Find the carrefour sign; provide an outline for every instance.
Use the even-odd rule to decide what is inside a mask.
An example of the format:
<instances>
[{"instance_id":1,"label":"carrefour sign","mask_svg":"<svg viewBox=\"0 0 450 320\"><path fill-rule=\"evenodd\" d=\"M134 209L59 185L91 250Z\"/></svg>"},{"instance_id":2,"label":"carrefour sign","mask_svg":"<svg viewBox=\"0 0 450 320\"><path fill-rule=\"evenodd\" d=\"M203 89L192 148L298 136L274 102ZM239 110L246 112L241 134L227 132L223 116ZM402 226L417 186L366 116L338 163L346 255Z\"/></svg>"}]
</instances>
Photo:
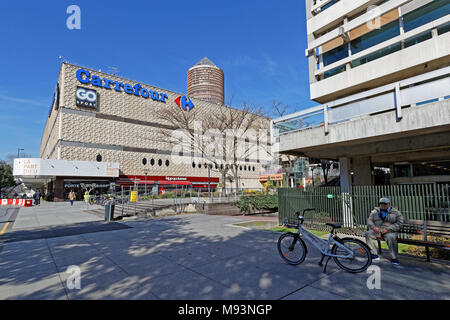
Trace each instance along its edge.
<instances>
[{"instance_id":1,"label":"carrefour sign","mask_svg":"<svg viewBox=\"0 0 450 320\"><path fill-rule=\"evenodd\" d=\"M94 86L117 91L118 92L124 92L130 95L133 94L136 96L141 97L146 99L151 98L152 100L161 102L166 103L165 99L169 97L166 94L150 90L145 89L138 83L133 86L129 84L111 80L106 78L101 78L98 76L92 75L88 70L80 69L76 71L76 76L79 82L83 84L90 84Z\"/></svg>"}]
</instances>

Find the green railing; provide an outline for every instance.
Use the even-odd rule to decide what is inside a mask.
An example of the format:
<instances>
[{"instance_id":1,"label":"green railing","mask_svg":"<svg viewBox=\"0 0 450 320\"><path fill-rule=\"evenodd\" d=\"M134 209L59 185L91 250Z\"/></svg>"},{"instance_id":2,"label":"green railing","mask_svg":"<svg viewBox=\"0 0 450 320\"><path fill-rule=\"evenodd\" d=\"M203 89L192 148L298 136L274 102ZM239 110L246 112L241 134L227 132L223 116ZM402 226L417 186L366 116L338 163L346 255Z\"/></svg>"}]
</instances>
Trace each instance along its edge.
<instances>
[{"instance_id":1,"label":"green railing","mask_svg":"<svg viewBox=\"0 0 450 320\"><path fill-rule=\"evenodd\" d=\"M303 189L278 188L279 218L279 223L282 224L286 218L292 222L296 220L295 212L300 212L307 208L316 208L316 213L306 213L305 220L307 226L319 229L326 229L325 222L340 222L349 230L365 230L368 216L375 206L378 206L378 202L381 197L386 197L390 198L392 206L400 210L406 220L421 220L450 222L450 213L449 209L450 199L450 184L416 184L414 185L367 186L353 186L346 191L340 187L311 187Z\"/></svg>"}]
</instances>

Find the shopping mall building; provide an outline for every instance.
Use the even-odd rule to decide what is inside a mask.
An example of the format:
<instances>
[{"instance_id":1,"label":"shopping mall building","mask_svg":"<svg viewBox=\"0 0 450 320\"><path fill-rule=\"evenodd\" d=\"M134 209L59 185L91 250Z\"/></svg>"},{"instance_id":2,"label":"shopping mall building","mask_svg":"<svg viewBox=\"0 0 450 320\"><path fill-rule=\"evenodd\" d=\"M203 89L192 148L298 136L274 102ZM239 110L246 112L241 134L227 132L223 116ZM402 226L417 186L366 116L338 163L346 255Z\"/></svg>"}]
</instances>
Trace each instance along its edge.
<instances>
[{"instance_id":1,"label":"shopping mall building","mask_svg":"<svg viewBox=\"0 0 450 320\"><path fill-rule=\"evenodd\" d=\"M196 112L198 119L205 118L227 107L222 104L159 88L136 81L67 63L62 63L52 106L47 119L40 146L40 159L16 159L14 166L14 175L23 179L25 183L39 183L46 186L46 191L54 193L54 201L62 201L67 198L68 191L73 188L80 193L85 187L94 186L107 190L112 187L117 189L146 185L149 189L156 185L161 189L175 188L182 186L193 188L209 188L214 189L223 185L230 187L236 186L235 181L222 181L222 176L217 167L222 165L219 160L213 165L196 152L174 154L173 144L156 138L165 130L169 133L177 128L161 116L167 108L179 108L179 117L187 116L182 113ZM261 162L252 156L244 158L239 166L239 188L261 188L258 179L261 169ZM205 68L217 68L208 59ZM267 123L269 128L269 120L264 118Z\"/></svg>"}]
</instances>

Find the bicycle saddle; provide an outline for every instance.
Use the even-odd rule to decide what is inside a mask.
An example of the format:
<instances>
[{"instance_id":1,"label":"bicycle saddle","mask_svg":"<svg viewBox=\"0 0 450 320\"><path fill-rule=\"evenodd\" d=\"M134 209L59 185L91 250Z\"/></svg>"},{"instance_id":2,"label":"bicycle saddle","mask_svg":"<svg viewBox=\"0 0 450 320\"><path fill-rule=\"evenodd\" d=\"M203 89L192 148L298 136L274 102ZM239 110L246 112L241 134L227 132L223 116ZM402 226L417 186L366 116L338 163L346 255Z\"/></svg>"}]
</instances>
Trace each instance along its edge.
<instances>
[{"instance_id":1,"label":"bicycle saddle","mask_svg":"<svg viewBox=\"0 0 450 320\"><path fill-rule=\"evenodd\" d=\"M331 227L336 229L341 228L341 224L339 223L334 223L336 224L330 223L326 223L326 225L331 226Z\"/></svg>"}]
</instances>

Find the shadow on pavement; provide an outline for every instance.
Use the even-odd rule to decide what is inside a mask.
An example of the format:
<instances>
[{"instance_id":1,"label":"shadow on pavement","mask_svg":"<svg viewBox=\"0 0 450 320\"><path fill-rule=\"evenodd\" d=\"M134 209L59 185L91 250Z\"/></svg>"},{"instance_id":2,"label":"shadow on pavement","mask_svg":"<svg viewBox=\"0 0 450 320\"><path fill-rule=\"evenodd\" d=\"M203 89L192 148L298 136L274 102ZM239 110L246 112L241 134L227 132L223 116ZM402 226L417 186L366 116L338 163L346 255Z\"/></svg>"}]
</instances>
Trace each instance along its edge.
<instances>
[{"instance_id":1,"label":"shadow on pavement","mask_svg":"<svg viewBox=\"0 0 450 320\"><path fill-rule=\"evenodd\" d=\"M230 226L243 219L209 216L196 214L137 221L105 223L93 222L55 228L51 230L30 231L20 230L24 233L9 240L0 256L0 299L155 299L204 300L265 299L269 300L288 299L449 299L448 267L439 268L423 263L404 262L401 270L384 263L379 264L381 271L381 290L370 290L366 285L369 273L351 274L344 272L331 261L325 274L318 265L321 256L310 246L306 260L299 266L286 265L279 256L276 243L281 233ZM72 275L67 268L74 265L80 268L81 289L69 289L69 283ZM35 240L20 242L20 239Z\"/></svg>"}]
</instances>

